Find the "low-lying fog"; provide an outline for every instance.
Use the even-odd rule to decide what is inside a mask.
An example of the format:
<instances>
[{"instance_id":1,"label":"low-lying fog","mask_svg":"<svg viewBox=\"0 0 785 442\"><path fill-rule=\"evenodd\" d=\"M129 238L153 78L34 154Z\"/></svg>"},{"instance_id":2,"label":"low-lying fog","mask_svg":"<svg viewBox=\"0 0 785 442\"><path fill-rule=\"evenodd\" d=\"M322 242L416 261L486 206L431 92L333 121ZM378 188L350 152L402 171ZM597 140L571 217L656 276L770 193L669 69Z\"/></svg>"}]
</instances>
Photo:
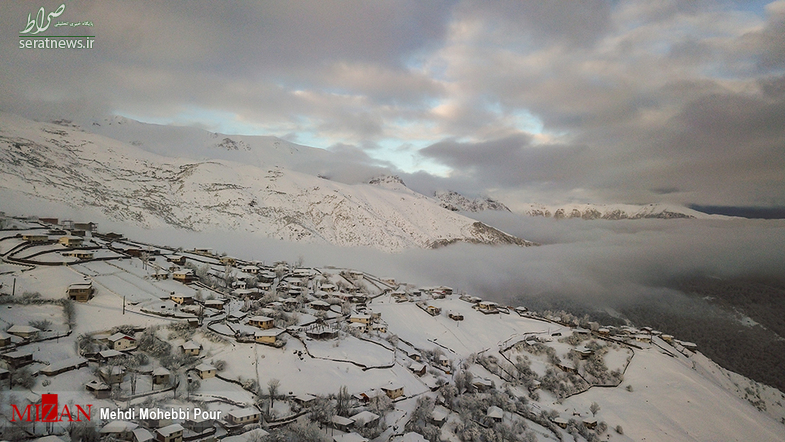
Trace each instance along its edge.
<instances>
[{"instance_id":1,"label":"low-lying fog","mask_svg":"<svg viewBox=\"0 0 785 442\"><path fill-rule=\"evenodd\" d=\"M448 285L462 292L514 305L524 305L535 310L562 309L579 316L586 313L605 324L627 319L640 326L649 325L700 345L701 351L727 368L785 391L780 369L785 361L785 332L781 319L785 311L785 283L785 220L716 219L712 220L560 220L524 217L509 213L484 213L472 216L510 233L543 245L535 247L499 247L458 244L435 250L410 250L396 255L367 249L295 244L236 232L189 232L169 228L148 230L107 221L98 210L61 208L55 211L50 203L39 205L32 201L10 201L6 197L4 210L25 207L24 213L100 222L100 231L120 231L131 239L175 247L208 247L244 259L272 262L280 260L296 262L301 256L306 266L321 267L329 265L352 268L418 285ZM779 280L774 288L746 282L748 277ZM739 315L750 315L764 327L750 327L741 323ZM693 276L709 277L696 282L688 283Z\"/></svg>"},{"instance_id":2,"label":"low-lying fog","mask_svg":"<svg viewBox=\"0 0 785 442\"><path fill-rule=\"evenodd\" d=\"M447 285L464 292L497 301L514 303L518 295L568 298L598 306L619 307L628 302L653 301L675 293L668 288L674 280L698 274L715 277L760 276L782 277L785 273L785 220L753 220L737 218L709 220L569 220L529 217L503 212L486 212L469 215L514 235L543 244L537 247L491 246L456 244L436 250L410 250L397 255L361 248L343 248L327 245L303 245L236 232L190 232L170 228L147 230L121 223L109 222L97 211L61 207L54 211L50 201L39 205L32 201L19 202L27 213L85 220L98 220L102 231L119 231L133 239L182 248L205 247L241 258L271 262L279 260L296 261L301 255L306 266L325 266L348 267L418 285ZM11 210L13 206L4 208L11 215L20 215Z\"/></svg>"},{"instance_id":3,"label":"low-lying fog","mask_svg":"<svg viewBox=\"0 0 785 442\"><path fill-rule=\"evenodd\" d=\"M712 220L645 220L611 221L560 220L524 217L508 213L484 213L474 217L508 232L543 245L524 248L512 246L497 247L465 244L458 244L435 250L410 250L396 255L362 248L342 248L326 245L303 245L255 237L238 233L198 233L166 230L130 231L127 226L116 226L132 238L147 239L157 243L185 247L206 247L238 257L269 262L283 259L292 262L302 256L306 266L326 266L349 267L421 286L441 284L491 300L513 303L520 294L573 299L599 306L618 307L630 301L637 302L656 299L674 292L666 288L672 281L699 274L715 277L760 276L785 276L785 220L758 220L736 219Z\"/></svg>"}]
</instances>

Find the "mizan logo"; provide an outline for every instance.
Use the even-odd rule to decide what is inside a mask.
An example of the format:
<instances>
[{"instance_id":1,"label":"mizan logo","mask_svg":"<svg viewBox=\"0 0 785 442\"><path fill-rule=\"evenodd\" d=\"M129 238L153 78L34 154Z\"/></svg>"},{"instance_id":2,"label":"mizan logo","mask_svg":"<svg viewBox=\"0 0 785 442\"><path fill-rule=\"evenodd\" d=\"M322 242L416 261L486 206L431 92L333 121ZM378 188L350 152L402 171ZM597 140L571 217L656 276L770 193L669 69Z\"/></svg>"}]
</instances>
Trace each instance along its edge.
<instances>
[{"instance_id":1,"label":"mizan logo","mask_svg":"<svg viewBox=\"0 0 785 442\"><path fill-rule=\"evenodd\" d=\"M64 404L60 409L58 401L58 394L42 394L40 404L28 404L24 410L20 411L16 404L11 404L12 411L11 422L61 422L65 421L74 422L72 421L81 422L83 416L87 422L91 420L91 412L92 404L86 405L87 411L80 405L75 405L75 410L70 410L68 406ZM76 413L75 418L72 412Z\"/></svg>"}]
</instances>

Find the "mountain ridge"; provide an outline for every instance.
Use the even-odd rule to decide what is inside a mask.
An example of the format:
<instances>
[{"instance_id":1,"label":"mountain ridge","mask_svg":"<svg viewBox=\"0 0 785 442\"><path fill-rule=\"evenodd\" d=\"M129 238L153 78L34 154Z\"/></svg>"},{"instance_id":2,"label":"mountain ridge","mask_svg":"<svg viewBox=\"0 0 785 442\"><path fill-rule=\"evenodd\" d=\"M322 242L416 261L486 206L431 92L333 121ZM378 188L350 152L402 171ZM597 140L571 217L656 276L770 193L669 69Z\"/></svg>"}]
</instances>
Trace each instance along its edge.
<instances>
[{"instance_id":1,"label":"mountain ridge","mask_svg":"<svg viewBox=\"0 0 785 442\"><path fill-rule=\"evenodd\" d=\"M324 242L342 246L364 246L395 252L410 248L428 248L458 242L529 245L533 243L513 237L489 226L478 226L477 221L441 208L430 199L415 193L407 194L366 184L351 185L323 179L274 165L263 168L253 164L242 164L223 159L196 160L161 156L133 145L70 127L35 122L0 113L0 153L4 164L2 188L40 199L64 202L72 206L96 206L114 220L131 222L147 228L169 225L188 230L236 230L273 238L310 243Z\"/></svg>"}]
</instances>

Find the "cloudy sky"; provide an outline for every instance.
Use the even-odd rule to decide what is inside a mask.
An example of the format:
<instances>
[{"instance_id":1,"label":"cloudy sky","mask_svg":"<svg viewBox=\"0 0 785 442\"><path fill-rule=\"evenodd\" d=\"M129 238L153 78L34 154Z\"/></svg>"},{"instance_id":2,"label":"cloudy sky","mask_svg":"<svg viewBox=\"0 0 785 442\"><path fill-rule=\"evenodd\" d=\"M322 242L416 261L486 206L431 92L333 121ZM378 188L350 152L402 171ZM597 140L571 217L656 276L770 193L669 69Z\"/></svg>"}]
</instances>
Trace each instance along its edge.
<instances>
[{"instance_id":1,"label":"cloudy sky","mask_svg":"<svg viewBox=\"0 0 785 442\"><path fill-rule=\"evenodd\" d=\"M95 35L93 50L19 49L20 33L42 5L48 14L63 2L43 0L36 2L4 2L0 23L0 109L39 119L120 115L148 122L194 125L226 133L275 135L294 142L355 155L358 161L390 169L415 183L492 195L514 206L516 202L674 203L713 206L785 207L785 1L629 1L499 2L471 1L155 2L69 1L57 21L92 22L94 27L51 27L40 35Z\"/></svg>"}]
</instances>

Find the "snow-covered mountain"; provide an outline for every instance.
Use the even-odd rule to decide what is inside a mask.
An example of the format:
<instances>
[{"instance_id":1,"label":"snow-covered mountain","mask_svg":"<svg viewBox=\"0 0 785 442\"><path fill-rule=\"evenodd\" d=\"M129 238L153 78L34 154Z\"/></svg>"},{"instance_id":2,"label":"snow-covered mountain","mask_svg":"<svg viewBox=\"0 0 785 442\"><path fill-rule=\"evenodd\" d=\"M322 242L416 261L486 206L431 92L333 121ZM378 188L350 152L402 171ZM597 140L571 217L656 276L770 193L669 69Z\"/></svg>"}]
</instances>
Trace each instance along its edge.
<instances>
[{"instance_id":1,"label":"snow-covered mountain","mask_svg":"<svg viewBox=\"0 0 785 442\"><path fill-rule=\"evenodd\" d=\"M300 145L272 136L252 136L228 135L211 132L199 128L145 123L119 116L76 122L86 131L132 145L148 152L167 157L186 158L197 160L225 160L262 167L281 167L291 170L316 175L326 171L320 170L319 165L330 162L330 152L321 149Z\"/></svg>"},{"instance_id":2,"label":"snow-covered mountain","mask_svg":"<svg viewBox=\"0 0 785 442\"><path fill-rule=\"evenodd\" d=\"M325 242L343 246L368 246L387 251L396 251L416 247L430 248L458 242L529 245L533 244L438 206L432 199L411 191L392 190L368 184L348 185L270 164L270 158L292 155L296 146L283 144L272 138L267 149L250 149L248 143L239 138L216 136L214 146L196 146L193 150L208 149L221 153L244 153L249 156L227 160L218 155L202 160L165 156L126 142L87 132L71 124L40 123L3 113L0 117L0 159L2 163L0 191L67 204L73 207L96 207L109 218L150 228L166 224L189 230L243 231L266 237L305 242ZM179 156L187 153L181 142L172 144L172 152ZM160 144L155 150L165 152L164 143ZM308 154L320 155L315 148Z\"/></svg>"},{"instance_id":3,"label":"snow-covered mountain","mask_svg":"<svg viewBox=\"0 0 785 442\"><path fill-rule=\"evenodd\" d=\"M452 211L478 212L487 210L506 211L509 213L510 209L502 203L490 198L480 198L470 199L459 193L454 191L438 191L433 195L441 202L441 206Z\"/></svg>"},{"instance_id":4,"label":"snow-covered mountain","mask_svg":"<svg viewBox=\"0 0 785 442\"><path fill-rule=\"evenodd\" d=\"M557 219L568 218L619 220L626 219L651 219L710 218L711 216L682 206L663 204L636 205L628 204L577 204L555 205L530 204L521 209L522 213L531 216L552 217Z\"/></svg>"}]
</instances>

